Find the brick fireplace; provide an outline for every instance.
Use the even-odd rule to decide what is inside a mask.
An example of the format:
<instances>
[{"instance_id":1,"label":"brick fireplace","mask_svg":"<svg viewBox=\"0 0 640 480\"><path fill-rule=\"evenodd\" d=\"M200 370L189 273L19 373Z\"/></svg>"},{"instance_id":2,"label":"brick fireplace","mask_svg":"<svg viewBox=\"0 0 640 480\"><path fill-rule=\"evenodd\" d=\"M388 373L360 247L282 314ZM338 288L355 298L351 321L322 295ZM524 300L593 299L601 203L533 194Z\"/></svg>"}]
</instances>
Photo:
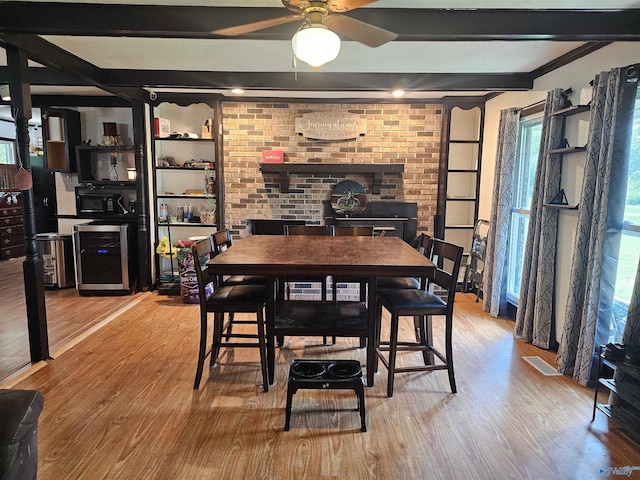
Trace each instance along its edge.
<instances>
[{"instance_id":1,"label":"brick fireplace","mask_svg":"<svg viewBox=\"0 0 640 480\"><path fill-rule=\"evenodd\" d=\"M417 204L417 231L433 233L433 218L436 213L438 186L438 173L442 116L442 104L360 104L223 102L225 209L227 225L235 235L243 236L247 234L247 219L297 219L319 224L325 223L325 205L335 184L346 179L358 182L365 188L370 202L404 202ZM316 141L303 138L295 133L295 119L306 113L327 111L358 114L367 120L367 133L353 141ZM345 164L400 164L404 166L402 173L383 175L380 183L375 185L373 176L366 173L293 173L288 176L289 185L283 194L281 176L276 173L262 172L260 166L263 150L284 151L284 163Z\"/></svg>"}]
</instances>

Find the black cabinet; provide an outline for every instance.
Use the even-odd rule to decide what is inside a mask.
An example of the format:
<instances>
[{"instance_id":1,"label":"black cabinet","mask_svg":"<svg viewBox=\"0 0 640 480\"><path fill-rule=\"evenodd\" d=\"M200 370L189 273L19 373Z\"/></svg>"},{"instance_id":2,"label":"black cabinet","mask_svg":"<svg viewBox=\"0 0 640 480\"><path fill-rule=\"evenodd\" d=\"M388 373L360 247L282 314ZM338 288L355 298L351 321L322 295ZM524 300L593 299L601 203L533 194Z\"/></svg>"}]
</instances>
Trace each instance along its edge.
<instances>
[{"instance_id":1,"label":"black cabinet","mask_svg":"<svg viewBox=\"0 0 640 480\"><path fill-rule=\"evenodd\" d=\"M81 128L80 113L76 111L65 109L49 109L42 112L42 123L44 135L44 151L46 163L48 170L72 173L77 172L75 146L81 144Z\"/></svg>"},{"instance_id":2,"label":"black cabinet","mask_svg":"<svg viewBox=\"0 0 640 480\"><path fill-rule=\"evenodd\" d=\"M30 155L30 161L33 178L33 197L36 226L36 233L58 232L57 209L57 199L54 172L47 169L44 155Z\"/></svg>"}]
</instances>

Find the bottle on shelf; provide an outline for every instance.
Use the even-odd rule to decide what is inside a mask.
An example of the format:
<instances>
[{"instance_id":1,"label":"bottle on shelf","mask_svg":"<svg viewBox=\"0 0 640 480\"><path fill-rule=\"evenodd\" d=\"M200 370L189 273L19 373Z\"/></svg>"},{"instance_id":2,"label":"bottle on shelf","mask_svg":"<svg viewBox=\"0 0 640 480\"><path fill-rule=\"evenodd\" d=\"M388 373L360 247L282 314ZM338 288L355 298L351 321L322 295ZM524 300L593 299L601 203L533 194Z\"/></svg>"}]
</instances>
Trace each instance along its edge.
<instances>
[{"instance_id":1,"label":"bottle on shelf","mask_svg":"<svg viewBox=\"0 0 640 480\"><path fill-rule=\"evenodd\" d=\"M162 202L160 206L159 217L159 221L164 222L166 222L168 218L168 210L166 202Z\"/></svg>"}]
</instances>

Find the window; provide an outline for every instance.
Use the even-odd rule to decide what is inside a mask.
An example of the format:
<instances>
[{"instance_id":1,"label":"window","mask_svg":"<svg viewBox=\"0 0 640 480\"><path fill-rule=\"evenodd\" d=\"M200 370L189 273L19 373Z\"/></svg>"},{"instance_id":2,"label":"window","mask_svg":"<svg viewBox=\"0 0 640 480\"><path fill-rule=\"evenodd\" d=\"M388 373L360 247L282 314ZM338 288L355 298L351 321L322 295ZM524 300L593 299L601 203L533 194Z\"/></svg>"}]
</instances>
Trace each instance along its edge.
<instances>
[{"instance_id":1,"label":"window","mask_svg":"<svg viewBox=\"0 0 640 480\"><path fill-rule=\"evenodd\" d=\"M518 141L514 174L513 203L511 214L507 280L507 300L517 306L520 292L523 259L526 242L531 203L542 130L542 116L538 115L521 120L519 128Z\"/></svg>"},{"instance_id":2,"label":"window","mask_svg":"<svg viewBox=\"0 0 640 480\"><path fill-rule=\"evenodd\" d=\"M9 140L0 138L0 164L15 164L15 157L14 144L13 140Z\"/></svg>"},{"instance_id":3,"label":"window","mask_svg":"<svg viewBox=\"0 0 640 480\"><path fill-rule=\"evenodd\" d=\"M615 288L614 292L613 321L610 331L610 342L617 342L621 340L626 320L629 305L634 287L637 268L640 257L640 89L635 104L631 146L626 199L623 228L618 260Z\"/></svg>"}]
</instances>

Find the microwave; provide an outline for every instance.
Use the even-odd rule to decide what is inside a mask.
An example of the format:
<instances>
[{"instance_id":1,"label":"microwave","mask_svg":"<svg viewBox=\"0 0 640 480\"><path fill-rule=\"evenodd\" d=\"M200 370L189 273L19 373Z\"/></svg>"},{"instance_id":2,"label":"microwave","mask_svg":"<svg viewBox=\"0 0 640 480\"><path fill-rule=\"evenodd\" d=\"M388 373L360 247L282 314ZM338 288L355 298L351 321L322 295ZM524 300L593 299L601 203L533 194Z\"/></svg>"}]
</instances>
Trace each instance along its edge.
<instances>
[{"instance_id":1,"label":"microwave","mask_svg":"<svg viewBox=\"0 0 640 480\"><path fill-rule=\"evenodd\" d=\"M78 215L91 215L96 214L121 215L127 213L125 195L121 193L112 193L97 191L88 191L78 190L76 193L76 206Z\"/></svg>"}]
</instances>

